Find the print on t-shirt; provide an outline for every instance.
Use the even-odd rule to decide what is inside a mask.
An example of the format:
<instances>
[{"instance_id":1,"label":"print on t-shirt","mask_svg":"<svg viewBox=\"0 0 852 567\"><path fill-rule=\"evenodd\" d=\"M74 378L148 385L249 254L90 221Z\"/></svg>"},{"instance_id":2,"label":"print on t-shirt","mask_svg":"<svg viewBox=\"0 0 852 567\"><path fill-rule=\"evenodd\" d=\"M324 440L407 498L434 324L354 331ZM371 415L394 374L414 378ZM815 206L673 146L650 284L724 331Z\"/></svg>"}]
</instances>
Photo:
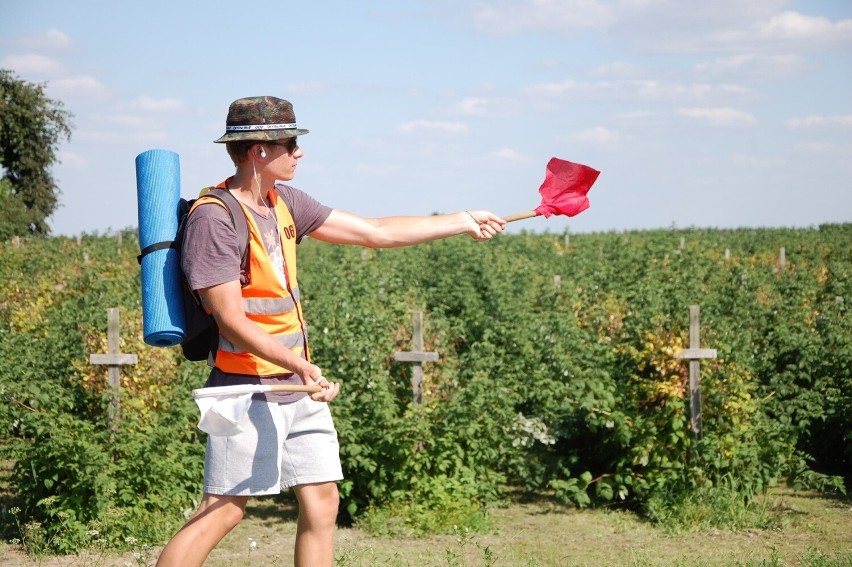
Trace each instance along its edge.
<instances>
[{"instance_id":1,"label":"print on t-shirt","mask_svg":"<svg viewBox=\"0 0 852 567\"><path fill-rule=\"evenodd\" d=\"M271 228L263 234L264 244L268 252L272 264L281 284L286 288L288 287L284 265L284 259L279 237L278 232L275 228Z\"/></svg>"}]
</instances>

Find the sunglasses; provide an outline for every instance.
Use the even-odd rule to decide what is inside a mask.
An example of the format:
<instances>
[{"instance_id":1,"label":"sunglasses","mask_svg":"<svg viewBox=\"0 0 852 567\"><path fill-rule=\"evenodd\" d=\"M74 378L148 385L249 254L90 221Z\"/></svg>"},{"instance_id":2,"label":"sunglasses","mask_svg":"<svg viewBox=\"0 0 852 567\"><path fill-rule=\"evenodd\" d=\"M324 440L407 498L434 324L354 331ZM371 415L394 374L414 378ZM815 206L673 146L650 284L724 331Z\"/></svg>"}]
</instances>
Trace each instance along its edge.
<instances>
[{"instance_id":1,"label":"sunglasses","mask_svg":"<svg viewBox=\"0 0 852 567\"><path fill-rule=\"evenodd\" d=\"M275 145L283 147L287 152L287 153L291 155L299 148L296 137L292 137L284 141L276 142L272 142L271 145Z\"/></svg>"}]
</instances>

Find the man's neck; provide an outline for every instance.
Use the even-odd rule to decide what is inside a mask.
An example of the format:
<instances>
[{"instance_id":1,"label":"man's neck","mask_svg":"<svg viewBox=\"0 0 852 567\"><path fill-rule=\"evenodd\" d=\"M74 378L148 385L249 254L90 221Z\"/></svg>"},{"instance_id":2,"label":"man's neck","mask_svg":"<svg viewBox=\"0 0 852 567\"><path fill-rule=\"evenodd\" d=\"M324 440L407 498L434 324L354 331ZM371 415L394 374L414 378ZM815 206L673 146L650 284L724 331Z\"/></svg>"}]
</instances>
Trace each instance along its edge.
<instances>
[{"instance_id":1,"label":"man's neck","mask_svg":"<svg viewBox=\"0 0 852 567\"><path fill-rule=\"evenodd\" d=\"M238 169L228 185L228 188L237 199L254 210L260 212L265 212L269 205L266 198L267 191L260 189L265 186L264 180L259 173L256 178L250 166L247 168Z\"/></svg>"}]
</instances>

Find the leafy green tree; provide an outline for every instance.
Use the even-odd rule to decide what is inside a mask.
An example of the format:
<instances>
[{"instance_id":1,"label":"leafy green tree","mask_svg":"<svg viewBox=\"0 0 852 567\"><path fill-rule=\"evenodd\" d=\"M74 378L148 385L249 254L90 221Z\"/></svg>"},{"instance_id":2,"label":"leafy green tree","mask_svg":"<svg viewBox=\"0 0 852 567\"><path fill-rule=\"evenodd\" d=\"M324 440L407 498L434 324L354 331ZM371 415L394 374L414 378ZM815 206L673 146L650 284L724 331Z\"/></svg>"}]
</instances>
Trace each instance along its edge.
<instances>
[{"instance_id":1,"label":"leafy green tree","mask_svg":"<svg viewBox=\"0 0 852 567\"><path fill-rule=\"evenodd\" d=\"M72 114L64 109L62 102L45 97L43 84L30 83L17 78L10 70L0 69L0 166L4 172L0 184L0 240L5 240L12 236L30 234L45 235L51 232L46 220L56 209L60 192L50 172L50 168L56 161L57 148L62 138L70 140Z\"/></svg>"}]
</instances>

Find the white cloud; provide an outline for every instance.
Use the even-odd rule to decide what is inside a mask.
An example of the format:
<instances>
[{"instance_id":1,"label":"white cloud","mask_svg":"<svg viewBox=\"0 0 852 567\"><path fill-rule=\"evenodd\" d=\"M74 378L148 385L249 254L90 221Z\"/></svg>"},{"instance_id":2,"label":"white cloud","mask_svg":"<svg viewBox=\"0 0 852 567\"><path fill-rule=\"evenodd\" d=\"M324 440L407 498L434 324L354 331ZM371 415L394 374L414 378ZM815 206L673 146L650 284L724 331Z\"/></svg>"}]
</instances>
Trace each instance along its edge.
<instances>
[{"instance_id":1,"label":"white cloud","mask_svg":"<svg viewBox=\"0 0 852 567\"><path fill-rule=\"evenodd\" d=\"M467 132L468 128L467 125L461 122L447 122L439 121L417 120L400 125L399 130L402 132L409 133L417 131L436 131L446 133L454 133L454 134Z\"/></svg>"},{"instance_id":2,"label":"white cloud","mask_svg":"<svg viewBox=\"0 0 852 567\"><path fill-rule=\"evenodd\" d=\"M751 20L744 20L740 23L722 28L711 30L707 33L695 38L696 45L704 49L751 51L763 51L775 49L781 46L794 51L825 46L827 44L852 41L852 18L834 21L824 17L807 16L793 11L785 11Z\"/></svg>"},{"instance_id":3,"label":"white cloud","mask_svg":"<svg viewBox=\"0 0 852 567\"><path fill-rule=\"evenodd\" d=\"M518 103L507 97L495 97L469 96L454 105L453 110L454 112L463 116L496 118L501 117L506 117L517 113L519 108Z\"/></svg>"},{"instance_id":4,"label":"white cloud","mask_svg":"<svg viewBox=\"0 0 852 567\"><path fill-rule=\"evenodd\" d=\"M847 42L852 40L852 19L832 20L825 17L806 15L786 9L791 0L715 0L711 2L685 2L677 0L505 0L498 2L474 1L468 17L477 31L492 35L513 35L557 32L568 35L583 32L627 38L646 49L663 52L676 53L711 51L759 51L779 42L788 43L797 49L829 42Z\"/></svg>"},{"instance_id":5,"label":"white cloud","mask_svg":"<svg viewBox=\"0 0 852 567\"><path fill-rule=\"evenodd\" d=\"M8 55L0 61L0 67L14 70L17 74L36 77L41 80L54 77L59 76L66 72L64 65L58 61L52 58L37 54L27 54L25 55Z\"/></svg>"},{"instance_id":6,"label":"white cloud","mask_svg":"<svg viewBox=\"0 0 852 567\"><path fill-rule=\"evenodd\" d=\"M560 82L539 83L527 86L522 89L523 94L537 98L570 98L575 100L582 99L586 100L605 99L611 100L618 99L633 98L644 85L651 84L651 81L600 81L596 82L586 81L576 81L571 78Z\"/></svg>"},{"instance_id":7,"label":"white cloud","mask_svg":"<svg viewBox=\"0 0 852 567\"><path fill-rule=\"evenodd\" d=\"M491 156L501 161L509 161L515 163L526 163L530 162L530 157L525 156L513 149L509 148L502 148L490 154Z\"/></svg>"},{"instance_id":8,"label":"white cloud","mask_svg":"<svg viewBox=\"0 0 852 567\"><path fill-rule=\"evenodd\" d=\"M522 92L532 97L555 98L570 98L574 100L602 100L685 101L706 100L711 101L730 100L743 101L756 99L757 95L751 90L743 86L732 84L717 84L706 82L688 83L653 79L618 81L580 82L569 79L561 82L536 84L525 87Z\"/></svg>"},{"instance_id":9,"label":"white cloud","mask_svg":"<svg viewBox=\"0 0 852 567\"><path fill-rule=\"evenodd\" d=\"M42 33L21 35L10 40L3 41L2 43L14 48L39 51L51 50L52 51L62 51L66 52L75 47L73 40L65 33L60 30L52 29Z\"/></svg>"},{"instance_id":10,"label":"white cloud","mask_svg":"<svg viewBox=\"0 0 852 567\"><path fill-rule=\"evenodd\" d=\"M76 169L83 169L89 165L85 157L76 152L63 150L58 153L58 162L65 166Z\"/></svg>"},{"instance_id":11,"label":"white cloud","mask_svg":"<svg viewBox=\"0 0 852 567\"><path fill-rule=\"evenodd\" d=\"M655 112L644 110L636 110L634 111L620 112L613 114L612 118L618 122L618 123L634 127L637 126L644 127L652 123L656 123L663 119L661 115Z\"/></svg>"},{"instance_id":12,"label":"white cloud","mask_svg":"<svg viewBox=\"0 0 852 567\"><path fill-rule=\"evenodd\" d=\"M795 118L788 121L788 125L793 128L804 128L830 126L840 126L847 127L852 126L852 115L842 115L826 116L812 115L801 118Z\"/></svg>"},{"instance_id":13,"label":"white cloud","mask_svg":"<svg viewBox=\"0 0 852 567\"><path fill-rule=\"evenodd\" d=\"M583 130L571 136L573 140L584 143L607 144L619 142L623 137L617 132L601 126L595 127Z\"/></svg>"},{"instance_id":14,"label":"white cloud","mask_svg":"<svg viewBox=\"0 0 852 567\"><path fill-rule=\"evenodd\" d=\"M51 81L50 85L62 98L102 96L108 91L96 78L86 75L73 76L65 77Z\"/></svg>"},{"instance_id":15,"label":"white cloud","mask_svg":"<svg viewBox=\"0 0 852 567\"><path fill-rule=\"evenodd\" d=\"M676 111L680 115L702 120L715 125L727 126L732 125L752 125L757 123L756 119L752 114L729 108L681 108Z\"/></svg>"},{"instance_id":16,"label":"white cloud","mask_svg":"<svg viewBox=\"0 0 852 567\"><path fill-rule=\"evenodd\" d=\"M631 82L628 85L634 94L645 100L706 99L711 92L716 86L709 83L697 83L687 84L667 81L653 80L645 80Z\"/></svg>"},{"instance_id":17,"label":"white cloud","mask_svg":"<svg viewBox=\"0 0 852 567\"><path fill-rule=\"evenodd\" d=\"M610 2L596 0L523 0L519 2L504 2L499 4L483 2L474 3L471 14L473 25L477 31L494 35L507 35L545 30L556 31L602 28L612 23L616 19Z\"/></svg>"},{"instance_id":18,"label":"white cloud","mask_svg":"<svg viewBox=\"0 0 852 567\"><path fill-rule=\"evenodd\" d=\"M123 128L128 128L136 130L142 130L154 126L155 122L150 118L134 115L115 115L108 117L109 121Z\"/></svg>"},{"instance_id":19,"label":"white cloud","mask_svg":"<svg viewBox=\"0 0 852 567\"><path fill-rule=\"evenodd\" d=\"M703 77L754 81L759 80L774 80L795 77L805 69L806 65L803 57L793 54L777 54L771 55L751 53L734 55L696 64L694 68L695 72Z\"/></svg>"},{"instance_id":20,"label":"white cloud","mask_svg":"<svg viewBox=\"0 0 852 567\"><path fill-rule=\"evenodd\" d=\"M804 142L806 143L797 144L796 149L800 151L820 156L837 157L842 159L852 167L852 159L849 158L852 156L852 144L848 143L816 142Z\"/></svg>"},{"instance_id":21,"label":"white cloud","mask_svg":"<svg viewBox=\"0 0 852 567\"><path fill-rule=\"evenodd\" d=\"M118 128L110 130L80 130L74 133L74 137L75 141L97 144L108 144L112 146L120 145L130 143L135 146L150 144L160 144L168 142L170 138L167 132L155 130L147 131L134 131L131 142L127 131Z\"/></svg>"},{"instance_id":22,"label":"white cloud","mask_svg":"<svg viewBox=\"0 0 852 567\"><path fill-rule=\"evenodd\" d=\"M772 40L788 40L817 42L836 41L852 41L852 18L833 22L826 18L809 16L790 11L786 11L773 17L769 21L757 26L761 37Z\"/></svg>"},{"instance_id":23,"label":"white cloud","mask_svg":"<svg viewBox=\"0 0 852 567\"><path fill-rule=\"evenodd\" d=\"M488 108L490 105L490 100L485 98L477 97L467 97L455 106L456 108L461 114L473 116L484 116L488 114Z\"/></svg>"},{"instance_id":24,"label":"white cloud","mask_svg":"<svg viewBox=\"0 0 852 567\"><path fill-rule=\"evenodd\" d=\"M648 71L646 68L631 62L619 61L596 66L590 70L590 75L594 76L618 79L629 79L638 78L647 75Z\"/></svg>"},{"instance_id":25,"label":"white cloud","mask_svg":"<svg viewBox=\"0 0 852 567\"><path fill-rule=\"evenodd\" d=\"M74 47L74 43L70 36L59 30L52 29L45 33L46 44L50 47L65 50Z\"/></svg>"}]
</instances>

